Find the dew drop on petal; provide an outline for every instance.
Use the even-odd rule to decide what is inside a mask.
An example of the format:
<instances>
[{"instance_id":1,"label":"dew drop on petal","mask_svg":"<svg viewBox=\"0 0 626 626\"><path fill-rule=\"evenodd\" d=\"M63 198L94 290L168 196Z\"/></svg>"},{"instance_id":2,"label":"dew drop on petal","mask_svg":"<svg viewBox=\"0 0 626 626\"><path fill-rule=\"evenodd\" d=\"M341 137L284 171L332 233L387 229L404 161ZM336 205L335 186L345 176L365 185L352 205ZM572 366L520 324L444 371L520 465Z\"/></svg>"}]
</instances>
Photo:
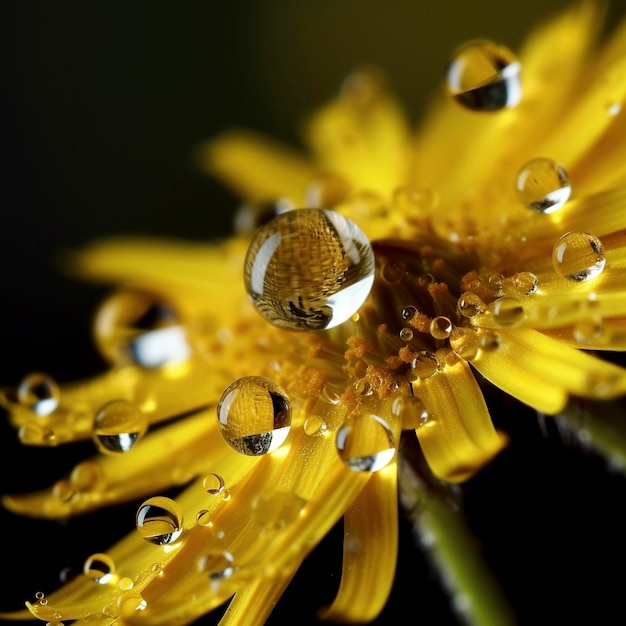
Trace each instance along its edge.
<instances>
[{"instance_id":1,"label":"dew drop on petal","mask_svg":"<svg viewBox=\"0 0 626 626\"><path fill-rule=\"evenodd\" d=\"M96 414L94 419L93 436L94 443L100 452L107 454L125 453L132 449L148 429L148 420L146 414L130 401L120 399L111 401L104 405Z\"/></svg>"},{"instance_id":2,"label":"dew drop on petal","mask_svg":"<svg viewBox=\"0 0 626 626\"><path fill-rule=\"evenodd\" d=\"M136 526L140 535L145 541L157 545L165 545L176 541L183 531L183 513L179 504L170 498L163 496L155 496L145 501L139 508L136 515Z\"/></svg>"},{"instance_id":3,"label":"dew drop on petal","mask_svg":"<svg viewBox=\"0 0 626 626\"><path fill-rule=\"evenodd\" d=\"M592 234L584 232L568 232L560 237L553 249L552 258L554 269L561 276L573 282L584 282L596 278L604 269L606 262L605 250L600 240Z\"/></svg>"},{"instance_id":4,"label":"dew drop on petal","mask_svg":"<svg viewBox=\"0 0 626 626\"><path fill-rule=\"evenodd\" d=\"M101 469L98 464L91 460L88 460L78 463L71 472L69 480L72 487L77 493L84 493L93 490L103 479L103 474Z\"/></svg>"},{"instance_id":5,"label":"dew drop on petal","mask_svg":"<svg viewBox=\"0 0 626 626\"><path fill-rule=\"evenodd\" d=\"M363 304L373 285L375 268L373 251L368 239L355 223L334 211L318 209L299 209L279 215L258 230L249 247L244 264L244 282L249 298L262 317L276 326L291 330L320 330L334 327L348 320Z\"/></svg>"},{"instance_id":6,"label":"dew drop on petal","mask_svg":"<svg viewBox=\"0 0 626 626\"><path fill-rule=\"evenodd\" d=\"M196 523L201 526L206 527L210 526L212 523L212 515L210 511L206 509L202 509L197 512L196 517Z\"/></svg>"},{"instance_id":7,"label":"dew drop on petal","mask_svg":"<svg viewBox=\"0 0 626 626\"><path fill-rule=\"evenodd\" d=\"M563 167L551 159L547 158L536 158L525 164L518 173L516 181L516 189L519 201L526 207L541 214L550 214L561 208L567 201L571 194L571 186L566 172Z\"/></svg>"},{"instance_id":8,"label":"dew drop on petal","mask_svg":"<svg viewBox=\"0 0 626 626\"><path fill-rule=\"evenodd\" d=\"M222 476L215 473L211 473L204 477L203 482L203 487L206 492L212 495L218 495L222 493L225 488L225 482Z\"/></svg>"},{"instance_id":9,"label":"dew drop on petal","mask_svg":"<svg viewBox=\"0 0 626 626\"><path fill-rule=\"evenodd\" d=\"M452 321L447 316L437 316L431 321L429 330L432 337L439 340L447 339L450 335L452 333L453 327Z\"/></svg>"},{"instance_id":10,"label":"dew drop on petal","mask_svg":"<svg viewBox=\"0 0 626 626\"><path fill-rule=\"evenodd\" d=\"M222 579L232 576L235 570L234 559L231 553L227 551L212 551L199 557L197 562L197 566L199 571L208 575L210 580L216 582Z\"/></svg>"},{"instance_id":11,"label":"dew drop on petal","mask_svg":"<svg viewBox=\"0 0 626 626\"><path fill-rule=\"evenodd\" d=\"M399 335L402 340L406 342L410 342L413 338L414 334L412 329L408 327L404 327L399 331Z\"/></svg>"},{"instance_id":12,"label":"dew drop on petal","mask_svg":"<svg viewBox=\"0 0 626 626\"><path fill-rule=\"evenodd\" d=\"M485 308L485 304L479 296L471 292L466 292L460 296L457 303L458 309L461 315L469 318L484 312Z\"/></svg>"},{"instance_id":13,"label":"dew drop on petal","mask_svg":"<svg viewBox=\"0 0 626 626\"><path fill-rule=\"evenodd\" d=\"M307 435L312 436L322 435L327 432L328 428L324 420L318 415L309 415L305 418L303 426L304 430Z\"/></svg>"},{"instance_id":14,"label":"dew drop on petal","mask_svg":"<svg viewBox=\"0 0 626 626\"><path fill-rule=\"evenodd\" d=\"M83 566L83 573L94 581L100 584L105 584L110 581L115 571L115 565L111 557L103 553L95 553L86 559Z\"/></svg>"},{"instance_id":15,"label":"dew drop on petal","mask_svg":"<svg viewBox=\"0 0 626 626\"><path fill-rule=\"evenodd\" d=\"M437 357L434 353L427 351L421 351L413 360L411 363L411 367L407 375L407 377L410 382L414 382L419 379L429 378L437 372L439 368L439 363Z\"/></svg>"},{"instance_id":16,"label":"dew drop on petal","mask_svg":"<svg viewBox=\"0 0 626 626\"><path fill-rule=\"evenodd\" d=\"M94 330L96 345L105 359L116 365L126 365L133 364L148 368L153 368L186 360L191 354L186 332L176 311L163 297L151 292L130 289L114 293L103 302L97 311L94 322Z\"/></svg>"},{"instance_id":17,"label":"dew drop on petal","mask_svg":"<svg viewBox=\"0 0 626 626\"><path fill-rule=\"evenodd\" d=\"M492 351L498 348L500 344L500 339L497 333L490 331L486 331L480 335L479 342L481 349L487 351Z\"/></svg>"},{"instance_id":18,"label":"dew drop on petal","mask_svg":"<svg viewBox=\"0 0 626 626\"><path fill-rule=\"evenodd\" d=\"M522 295L530 295L536 292L538 287L538 279L536 275L531 272L525 271L517 273L513 277L513 287Z\"/></svg>"},{"instance_id":19,"label":"dew drop on petal","mask_svg":"<svg viewBox=\"0 0 626 626\"><path fill-rule=\"evenodd\" d=\"M396 450L393 438L393 434L388 424L380 416L363 414L346 422L337 432L336 439L336 447L342 461L353 471L368 472L375 472L386 466L394 457Z\"/></svg>"},{"instance_id":20,"label":"dew drop on petal","mask_svg":"<svg viewBox=\"0 0 626 626\"><path fill-rule=\"evenodd\" d=\"M525 319L525 312L521 301L517 298L508 296L504 296L497 299L492 303L491 307L494 321L500 327L513 327L518 325Z\"/></svg>"},{"instance_id":21,"label":"dew drop on petal","mask_svg":"<svg viewBox=\"0 0 626 626\"><path fill-rule=\"evenodd\" d=\"M404 307L401 312L401 316L404 321L408 321L412 319L417 315L418 311L416 307L412 305L407 305L409 306Z\"/></svg>"},{"instance_id":22,"label":"dew drop on petal","mask_svg":"<svg viewBox=\"0 0 626 626\"><path fill-rule=\"evenodd\" d=\"M456 50L448 67L447 82L450 93L461 105L471 110L488 112L516 106L521 98L520 64L515 56L508 48L486 40L474 40L460 47Z\"/></svg>"},{"instance_id":23,"label":"dew drop on petal","mask_svg":"<svg viewBox=\"0 0 626 626\"><path fill-rule=\"evenodd\" d=\"M237 452L251 456L260 456L273 451L283 443L289 434L291 423L291 406L286 394L277 384L270 380L259 376L246 376L232 383L224 390L217 406L218 423L222 437Z\"/></svg>"},{"instance_id":24,"label":"dew drop on petal","mask_svg":"<svg viewBox=\"0 0 626 626\"><path fill-rule=\"evenodd\" d=\"M17 391L18 402L22 405L29 408L39 415L44 416L49 415L57 409L60 399L60 388L54 379L46 374L38 372L33 372L24 377L18 386Z\"/></svg>"}]
</instances>

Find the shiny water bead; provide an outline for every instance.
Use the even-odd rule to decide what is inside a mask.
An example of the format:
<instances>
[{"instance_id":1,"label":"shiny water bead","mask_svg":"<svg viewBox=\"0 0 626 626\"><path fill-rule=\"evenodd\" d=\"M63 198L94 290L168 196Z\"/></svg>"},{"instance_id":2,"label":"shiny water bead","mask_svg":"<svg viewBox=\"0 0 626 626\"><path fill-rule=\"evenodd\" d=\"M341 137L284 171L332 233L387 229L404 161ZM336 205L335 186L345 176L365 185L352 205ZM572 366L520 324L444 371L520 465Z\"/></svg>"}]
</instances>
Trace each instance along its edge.
<instances>
[{"instance_id":1,"label":"shiny water bead","mask_svg":"<svg viewBox=\"0 0 626 626\"><path fill-rule=\"evenodd\" d=\"M417 308L414 306L410 305L405 307L404 307L401 312L402 319L405 321L409 321L409 320L413 319L418 312Z\"/></svg>"},{"instance_id":2,"label":"shiny water bead","mask_svg":"<svg viewBox=\"0 0 626 626\"><path fill-rule=\"evenodd\" d=\"M217 406L218 423L223 439L236 451L249 456L260 456L273 451L283 443L289 434L291 423L291 407L285 392L271 380L256 376L249 376L236 380L224 390Z\"/></svg>"},{"instance_id":3,"label":"shiny water bead","mask_svg":"<svg viewBox=\"0 0 626 626\"><path fill-rule=\"evenodd\" d=\"M453 331L449 339L450 346L456 355L463 359L470 361L476 357L480 348L480 340L475 330L456 327Z\"/></svg>"},{"instance_id":4,"label":"shiny water bead","mask_svg":"<svg viewBox=\"0 0 626 626\"><path fill-rule=\"evenodd\" d=\"M525 312L521 301L517 298L507 296L503 296L492 303L491 307L494 320L499 327L512 327L516 326L522 322L525 316Z\"/></svg>"},{"instance_id":5,"label":"shiny water bead","mask_svg":"<svg viewBox=\"0 0 626 626\"><path fill-rule=\"evenodd\" d=\"M225 482L222 476L216 473L212 473L203 478L203 487L208 494L215 495L219 495L224 491L225 487Z\"/></svg>"},{"instance_id":6,"label":"shiny water bead","mask_svg":"<svg viewBox=\"0 0 626 626\"><path fill-rule=\"evenodd\" d=\"M234 559L231 553L227 551L212 551L199 557L197 563L197 567L199 571L208 575L211 581L216 582L222 579L232 576L235 570L234 563Z\"/></svg>"},{"instance_id":7,"label":"shiny water bead","mask_svg":"<svg viewBox=\"0 0 626 626\"><path fill-rule=\"evenodd\" d=\"M93 439L96 446L99 451L106 454L125 453L132 449L148 429L148 417L133 403L122 399L109 402L98 411L94 418Z\"/></svg>"},{"instance_id":8,"label":"shiny water bead","mask_svg":"<svg viewBox=\"0 0 626 626\"><path fill-rule=\"evenodd\" d=\"M407 375L410 382L414 382L419 379L429 378L437 372L439 368L439 363L437 357L434 353L427 351L421 351L413 360L411 363L411 367Z\"/></svg>"},{"instance_id":9,"label":"shiny water bead","mask_svg":"<svg viewBox=\"0 0 626 626\"><path fill-rule=\"evenodd\" d=\"M183 513L179 504L170 498L162 496L155 496L145 501L139 508L136 515L136 526L140 535L145 541L157 545L165 545L176 541L183 531Z\"/></svg>"},{"instance_id":10,"label":"shiny water bead","mask_svg":"<svg viewBox=\"0 0 626 626\"><path fill-rule=\"evenodd\" d=\"M500 338L496 332L488 331L484 331L480 336L479 340L479 344L481 349L487 351L492 351L498 348L500 344Z\"/></svg>"},{"instance_id":11,"label":"shiny water bead","mask_svg":"<svg viewBox=\"0 0 626 626\"><path fill-rule=\"evenodd\" d=\"M388 424L380 416L363 414L346 422L336 433L336 447L342 461L353 471L368 472L377 471L388 465L395 455L396 450L393 438L393 434Z\"/></svg>"},{"instance_id":12,"label":"shiny water bead","mask_svg":"<svg viewBox=\"0 0 626 626\"><path fill-rule=\"evenodd\" d=\"M431 336L435 339L442 340L448 338L452 332L453 328L452 320L445 316L437 316L431 320L429 329Z\"/></svg>"},{"instance_id":13,"label":"shiny water bead","mask_svg":"<svg viewBox=\"0 0 626 626\"><path fill-rule=\"evenodd\" d=\"M325 434L328 430L328 426L321 416L317 415L310 415L305 418L303 426L305 433L310 436L317 436Z\"/></svg>"},{"instance_id":14,"label":"shiny water bead","mask_svg":"<svg viewBox=\"0 0 626 626\"><path fill-rule=\"evenodd\" d=\"M111 557L103 553L95 553L86 559L83 566L83 573L94 581L100 584L105 584L110 581L115 571L115 564Z\"/></svg>"},{"instance_id":15,"label":"shiny water bead","mask_svg":"<svg viewBox=\"0 0 626 626\"><path fill-rule=\"evenodd\" d=\"M555 212L565 204L571 195L571 188L567 174L563 167L549 158L536 158L525 164L518 173L516 181L516 190L518 198L523 205L539 213L548 214Z\"/></svg>"},{"instance_id":16,"label":"shiny water bead","mask_svg":"<svg viewBox=\"0 0 626 626\"><path fill-rule=\"evenodd\" d=\"M126 365L133 364L148 368L157 367L186 360L191 352L186 333L174 308L159 295L145 291L128 289L113 294L102 303L95 316L94 329L96 344L102 355L110 362L116 365Z\"/></svg>"},{"instance_id":17,"label":"shiny water bead","mask_svg":"<svg viewBox=\"0 0 626 626\"><path fill-rule=\"evenodd\" d=\"M552 258L554 269L559 275L573 282L582 282L594 279L603 271L606 263L606 257L604 248L600 240L592 234L584 232L568 232L559 238L553 249Z\"/></svg>"},{"instance_id":18,"label":"shiny water bead","mask_svg":"<svg viewBox=\"0 0 626 626\"><path fill-rule=\"evenodd\" d=\"M17 387L17 398L19 403L41 416L49 415L57 409L60 399L60 388L54 379L45 373L33 372L24 377Z\"/></svg>"},{"instance_id":19,"label":"shiny water bead","mask_svg":"<svg viewBox=\"0 0 626 626\"><path fill-rule=\"evenodd\" d=\"M508 107L516 107L521 97L520 65L514 54L505 47L487 40L476 40L463 45L455 51L447 72L447 80L449 91L462 106L475 111L495 111Z\"/></svg>"},{"instance_id":20,"label":"shiny water bead","mask_svg":"<svg viewBox=\"0 0 626 626\"><path fill-rule=\"evenodd\" d=\"M402 340L406 342L410 342L413 338L414 334L412 329L408 327L404 327L399 331L399 335Z\"/></svg>"},{"instance_id":21,"label":"shiny water bead","mask_svg":"<svg viewBox=\"0 0 626 626\"><path fill-rule=\"evenodd\" d=\"M249 298L259 313L268 321L277 326L291 330L320 330L334 327L349 319L361 306L369 294L374 278L374 255L368 239L355 223L334 211L317 209L297 209L278 216L258 230L249 247L244 264L244 281Z\"/></svg>"},{"instance_id":22,"label":"shiny water bead","mask_svg":"<svg viewBox=\"0 0 626 626\"><path fill-rule=\"evenodd\" d=\"M522 295L530 295L536 292L538 287L538 279L536 275L531 272L525 271L517 273L513 277L513 287Z\"/></svg>"},{"instance_id":23,"label":"shiny water bead","mask_svg":"<svg viewBox=\"0 0 626 626\"><path fill-rule=\"evenodd\" d=\"M457 304L460 314L465 317L469 318L484 312L485 308L485 304L479 296L471 292L466 292L459 297Z\"/></svg>"}]
</instances>

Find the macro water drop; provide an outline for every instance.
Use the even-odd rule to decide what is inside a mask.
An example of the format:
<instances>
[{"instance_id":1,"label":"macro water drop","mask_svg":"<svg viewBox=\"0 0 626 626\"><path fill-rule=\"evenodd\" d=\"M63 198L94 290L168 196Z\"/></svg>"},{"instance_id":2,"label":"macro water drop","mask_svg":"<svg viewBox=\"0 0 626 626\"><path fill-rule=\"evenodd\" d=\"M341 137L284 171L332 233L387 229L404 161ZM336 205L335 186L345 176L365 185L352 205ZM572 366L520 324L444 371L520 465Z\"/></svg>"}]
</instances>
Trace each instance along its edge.
<instances>
[{"instance_id":1,"label":"macro water drop","mask_svg":"<svg viewBox=\"0 0 626 626\"><path fill-rule=\"evenodd\" d=\"M145 501L139 508L136 515L136 527L140 535L145 541L157 545L165 545L176 541L183 531L183 513L179 504L173 499L163 496L155 496Z\"/></svg>"},{"instance_id":2,"label":"macro water drop","mask_svg":"<svg viewBox=\"0 0 626 626\"><path fill-rule=\"evenodd\" d=\"M148 427L148 420L146 415L132 402L120 399L111 401L104 405L96 414L94 419L93 436L94 443L99 451L106 454L125 453L132 449L145 433Z\"/></svg>"},{"instance_id":3,"label":"macro water drop","mask_svg":"<svg viewBox=\"0 0 626 626\"><path fill-rule=\"evenodd\" d=\"M334 211L318 209L297 209L279 215L258 230L249 247L244 264L244 282L249 298L262 317L276 326L291 330L321 330L334 327L348 320L361 306L367 297L373 284L375 267L374 256L369 240L355 223Z\"/></svg>"},{"instance_id":4,"label":"macro water drop","mask_svg":"<svg viewBox=\"0 0 626 626\"><path fill-rule=\"evenodd\" d=\"M115 571L115 565L111 557L103 553L95 553L86 559L83 566L83 573L94 581L100 584L105 584L110 581Z\"/></svg>"},{"instance_id":5,"label":"macro water drop","mask_svg":"<svg viewBox=\"0 0 626 626\"><path fill-rule=\"evenodd\" d=\"M249 456L260 456L273 451L283 443L289 434L291 423L291 406L285 391L272 381L263 377L255 376L246 376L232 383L224 390L217 406L218 423L222 437L236 451Z\"/></svg>"},{"instance_id":6,"label":"macro water drop","mask_svg":"<svg viewBox=\"0 0 626 626\"><path fill-rule=\"evenodd\" d=\"M60 399L60 388L54 379L45 373L33 372L24 377L17 387L17 397L18 401L21 405L29 408L38 415L43 416L49 415L57 409Z\"/></svg>"},{"instance_id":7,"label":"macro water drop","mask_svg":"<svg viewBox=\"0 0 626 626\"><path fill-rule=\"evenodd\" d=\"M353 471L366 472L375 472L389 464L395 455L396 449L391 429L385 420L374 414L364 414L345 422L343 426L338 429L336 436L336 447L342 461Z\"/></svg>"},{"instance_id":8,"label":"macro water drop","mask_svg":"<svg viewBox=\"0 0 626 626\"><path fill-rule=\"evenodd\" d=\"M516 190L519 201L526 207L539 213L548 214L555 212L565 204L571 195L571 186L565 169L560 165L551 159L545 158L535 158L524 165L518 173L516 181Z\"/></svg>"},{"instance_id":9,"label":"macro water drop","mask_svg":"<svg viewBox=\"0 0 626 626\"><path fill-rule=\"evenodd\" d=\"M573 282L583 282L591 280L599 276L606 266L606 254L602 243L596 236L585 232L568 232L561 236L553 248L552 260L555 271L561 276Z\"/></svg>"}]
</instances>

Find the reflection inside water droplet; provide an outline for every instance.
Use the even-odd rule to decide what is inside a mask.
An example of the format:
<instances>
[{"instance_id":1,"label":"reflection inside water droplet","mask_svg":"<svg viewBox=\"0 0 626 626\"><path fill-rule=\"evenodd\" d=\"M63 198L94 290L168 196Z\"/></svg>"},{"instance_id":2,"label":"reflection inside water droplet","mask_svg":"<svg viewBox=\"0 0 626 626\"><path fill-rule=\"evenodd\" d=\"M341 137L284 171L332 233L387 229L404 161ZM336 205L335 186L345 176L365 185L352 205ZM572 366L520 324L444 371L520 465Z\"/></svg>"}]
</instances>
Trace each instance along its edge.
<instances>
[{"instance_id":1,"label":"reflection inside water droplet","mask_svg":"<svg viewBox=\"0 0 626 626\"><path fill-rule=\"evenodd\" d=\"M139 508L136 517L136 527L141 537L148 542L157 545L164 545L174 542L181 534L183 530L183 512L178 503L168 497L158 496L146 500Z\"/></svg>"},{"instance_id":2,"label":"reflection inside water droplet","mask_svg":"<svg viewBox=\"0 0 626 626\"><path fill-rule=\"evenodd\" d=\"M235 570L234 563L234 559L231 553L227 551L212 551L199 557L197 563L198 570L208 575L209 579L213 582L217 582L222 579L232 576Z\"/></svg>"},{"instance_id":3,"label":"reflection inside water droplet","mask_svg":"<svg viewBox=\"0 0 626 626\"><path fill-rule=\"evenodd\" d=\"M238 452L251 456L259 456L272 452L284 442L289 434L291 423L291 407L285 392L271 380L256 376L248 376L240 379L228 386L222 394L217 406L217 414L220 431L226 443Z\"/></svg>"},{"instance_id":4,"label":"reflection inside water droplet","mask_svg":"<svg viewBox=\"0 0 626 626\"><path fill-rule=\"evenodd\" d=\"M102 407L94 418L93 439L99 451L106 454L125 453L132 449L148 429L148 418L134 403L124 400L113 400Z\"/></svg>"},{"instance_id":5,"label":"reflection inside water droplet","mask_svg":"<svg viewBox=\"0 0 626 626\"><path fill-rule=\"evenodd\" d=\"M580 232L569 232L560 237L554 246L552 258L554 269L561 276L573 282L582 282L591 280L599 276L604 269L606 262L606 257L603 245L599 239L590 233Z\"/></svg>"},{"instance_id":6,"label":"reflection inside water droplet","mask_svg":"<svg viewBox=\"0 0 626 626\"><path fill-rule=\"evenodd\" d=\"M203 480L203 486L207 493L212 495L216 495L220 494L224 491L225 487L225 482L221 475L215 473L211 473L206 476Z\"/></svg>"},{"instance_id":7,"label":"reflection inside water droplet","mask_svg":"<svg viewBox=\"0 0 626 626\"><path fill-rule=\"evenodd\" d=\"M536 158L525 164L518 173L516 184L517 195L521 203L528 208L539 213L548 214L555 212L565 204L571 195L571 188L567 174L562 166L548 158Z\"/></svg>"},{"instance_id":8,"label":"reflection inside water droplet","mask_svg":"<svg viewBox=\"0 0 626 626\"><path fill-rule=\"evenodd\" d=\"M111 557L103 553L96 553L86 559L83 566L83 573L94 581L101 584L105 584L110 581L115 571L115 565Z\"/></svg>"},{"instance_id":9,"label":"reflection inside water droplet","mask_svg":"<svg viewBox=\"0 0 626 626\"><path fill-rule=\"evenodd\" d=\"M386 422L378 416L365 414L348 421L337 431L336 440L336 447L343 462L353 471L368 472L377 471L386 466L393 458L396 452L392 431Z\"/></svg>"},{"instance_id":10,"label":"reflection inside water droplet","mask_svg":"<svg viewBox=\"0 0 626 626\"><path fill-rule=\"evenodd\" d=\"M257 231L246 256L244 267L244 281L248 295L258 312L268 321L277 326L291 330L320 330L333 327L346 321L362 306L373 284L375 267L373 251L367 238L354 222L333 211L316 209L299 209L279 215Z\"/></svg>"},{"instance_id":11,"label":"reflection inside water droplet","mask_svg":"<svg viewBox=\"0 0 626 626\"><path fill-rule=\"evenodd\" d=\"M515 107L521 99L521 84L520 77L521 67L514 54L505 47L486 40L476 40L463 45L455 51L447 73L447 83L450 92L461 105L475 111L495 111L508 107Z\"/></svg>"}]
</instances>

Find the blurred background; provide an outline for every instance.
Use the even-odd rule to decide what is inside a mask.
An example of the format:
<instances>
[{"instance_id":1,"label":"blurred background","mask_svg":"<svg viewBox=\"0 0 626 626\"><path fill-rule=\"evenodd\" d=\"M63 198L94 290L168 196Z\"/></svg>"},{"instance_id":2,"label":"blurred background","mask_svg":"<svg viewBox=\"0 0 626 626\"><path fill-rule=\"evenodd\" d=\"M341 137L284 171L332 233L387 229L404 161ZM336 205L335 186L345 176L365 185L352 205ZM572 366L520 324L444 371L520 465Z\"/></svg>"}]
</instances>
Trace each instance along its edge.
<instances>
[{"instance_id":1,"label":"blurred background","mask_svg":"<svg viewBox=\"0 0 626 626\"><path fill-rule=\"evenodd\" d=\"M299 126L309 113L333 95L349 71L366 62L380 65L416 122L431 96L441 88L449 53L470 38L486 37L517 50L529 28L570 3L556 0L501 2L494 0L419 2L415 0L291 0L151 2L0 1L0 101L2 108L2 183L0 237L2 304L0 308L0 385L13 385L33 369L49 373L61 382L94 374L104 367L91 342L91 315L106 289L64 277L57 264L58 254L110 235L143 234L206 240L228 233L240 199L196 168L192 156L198 144L231 127L247 127L299 147ZM619 569L626 555L624 500L626 482L591 454L563 442L554 432L547 438L533 414L509 408L507 428L515 435L512 448L467 486L470 522L522 624L565 623L574 615L605 617L622 612L621 580L615 580L610 562ZM50 592L58 585L58 572L67 565L79 567L88 553L105 549L133 525L135 505L60 524L20 519L1 511L3 539L20 550L4 563L5 578L0 589L0 610L18 608L38 590ZM415 544L408 525L404 523L398 582L388 608L377 623L395 624L394 609L419 624L458 624L439 582ZM2 421L0 493L40 488L69 470L77 460L91 453L91 446L52 450L22 450L9 426ZM336 533L311 558L269 622L313 624L315 609L331 600L339 582L341 535ZM615 1L608 8L608 26L626 12L626 3Z\"/></svg>"}]
</instances>

